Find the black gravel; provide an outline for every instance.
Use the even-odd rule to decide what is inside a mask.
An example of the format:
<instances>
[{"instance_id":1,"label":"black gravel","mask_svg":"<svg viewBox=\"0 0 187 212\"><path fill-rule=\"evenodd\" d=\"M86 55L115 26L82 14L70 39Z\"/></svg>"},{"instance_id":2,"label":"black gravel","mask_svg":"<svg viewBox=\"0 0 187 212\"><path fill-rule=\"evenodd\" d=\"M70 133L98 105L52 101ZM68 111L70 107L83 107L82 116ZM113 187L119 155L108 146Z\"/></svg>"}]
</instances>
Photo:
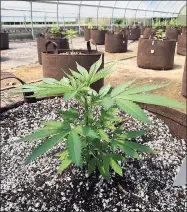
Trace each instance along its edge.
<instances>
[{"instance_id":1,"label":"black gravel","mask_svg":"<svg viewBox=\"0 0 187 212\"><path fill-rule=\"evenodd\" d=\"M112 172L112 179L108 182L96 173L89 177L85 170L81 170L73 166L70 167L59 176L56 171L58 163L55 153L63 149L63 144L58 145L46 154L35 161L27 165L24 164L24 160L35 146L42 141L35 142L15 143L14 141L32 132L40 126L41 121L46 120L59 119L57 112L58 109L68 109L71 103L75 105L75 102L63 102L63 98L53 98L55 99L45 100L31 104L26 104L3 113L0 118L1 124L1 196L0 200L2 212L38 212L42 211L49 212L69 212L73 211L82 212L111 212L115 211L134 212L185 212L185 187L173 187L173 182L179 168L185 155L186 148L184 140L177 139L170 134L167 126L152 114L146 111L153 123L152 127L130 119L124 124L125 129L132 130L143 129L147 129L147 134L141 138L136 139L137 142L146 144L158 151L153 155L142 155L143 160L129 159L122 163L124 173L123 178ZM125 116L123 113L119 115Z\"/></svg>"}]
</instances>

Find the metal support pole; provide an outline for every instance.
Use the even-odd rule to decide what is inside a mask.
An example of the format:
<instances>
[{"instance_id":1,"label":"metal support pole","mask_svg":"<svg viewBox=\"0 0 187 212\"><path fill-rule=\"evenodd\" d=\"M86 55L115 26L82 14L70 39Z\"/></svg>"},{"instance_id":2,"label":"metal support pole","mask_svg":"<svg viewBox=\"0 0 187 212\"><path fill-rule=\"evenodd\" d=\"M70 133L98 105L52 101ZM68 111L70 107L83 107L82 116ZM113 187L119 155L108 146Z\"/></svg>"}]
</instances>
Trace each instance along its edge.
<instances>
[{"instance_id":1,"label":"metal support pole","mask_svg":"<svg viewBox=\"0 0 187 212\"><path fill-rule=\"evenodd\" d=\"M59 28L59 0L57 2L57 25Z\"/></svg>"},{"instance_id":2,"label":"metal support pole","mask_svg":"<svg viewBox=\"0 0 187 212\"><path fill-rule=\"evenodd\" d=\"M145 13L144 22L144 27L146 24L147 11L152 3L154 1L151 1L146 9Z\"/></svg>"},{"instance_id":3,"label":"metal support pole","mask_svg":"<svg viewBox=\"0 0 187 212\"><path fill-rule=\"evenodd\" d=\"M126 17L126 11L128 6L130 2L129 0L128 2L125 9L124 16L124 20Z\"/></svg>"},{"instance_id":4,"label":"metal support pole","mask_svg":"<svg viewBox=\"0 0 187 212\"><path fill-rule=\"evenodd\" d=\"M81 29L80 24L80 20L81 16L80 18L80 13L82 1L81 0L79 7L78 20L78 25L79 31L79 35L81 35Z\"/></svg>"},{"instance_id":5,"label":"metal support pole","mask_svg":"<svg viewBox=\"0 0 187 212\"><path fill-rule=\"evenodd\" d=\"M141 1L138 6L135 12L135 18L134 25L136 22L136 18L137 12L139 8L139 7L143 1Z\"/></svg>"},{"instance_id":6,"label":"metal support pole","mask_svg":"<svg viewBox=\"0 0 187 212\"><path fill-rule=\"evenodd\" d=\"M112 29L113 22L113 18L115 6L117 2L118 1L115 1L112 11L112 18L111 23L111 27Z\"/></svg>"},{"instance_id":7,"label":"metal support pole","mask_svg":"<svg viewBox=\"0 0 187 212\"><path fill-rule=\"evenodd\" d=\"M101 1L99 1L99 3L97 7L97 14L96 25L98 28L98 17L100 5Z\"/></svg>"},{"instance_id":8,"label":"metal support pole","mask_svg":"<svg viewBox=\"0 0 187 212\"><path fill-rule=\"evenodd\" d=\"M32 37L34 40L34 35L33 22L33 14L32 10L33 12L32 4L32 0L30 0L30 6L31 12L30 10L31 14L30 12L31 22L31 27Z\"/></svg>"}]
</instances>

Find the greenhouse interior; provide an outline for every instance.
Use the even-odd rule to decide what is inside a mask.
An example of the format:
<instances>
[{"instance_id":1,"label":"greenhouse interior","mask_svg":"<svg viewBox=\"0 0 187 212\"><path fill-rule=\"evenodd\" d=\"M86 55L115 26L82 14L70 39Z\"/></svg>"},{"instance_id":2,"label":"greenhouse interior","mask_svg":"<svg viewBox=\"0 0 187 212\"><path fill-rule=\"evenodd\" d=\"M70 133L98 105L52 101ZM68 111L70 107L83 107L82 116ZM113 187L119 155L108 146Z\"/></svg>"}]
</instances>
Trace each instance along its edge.
<instances>
[{"instance_id":1,"label":"greenhouse interior","mask_svg":"<svg viewBox=\"0 0 187 212\"><path fill-rule=\"evenodd\" d=\"M187 211L186 190L187 179L186 170L186 144L187 140L186 103L187 94L186 79L186 36L187 32L186 19L186 1L74 1L48 0L44 1L36 0L5 0L0 2L1 6L1 31L0 35L1 67L1 105L0 109L1 133L1 192L0 203L2 212L163 212L183 212Z\"/></svg>"}]
</instances>

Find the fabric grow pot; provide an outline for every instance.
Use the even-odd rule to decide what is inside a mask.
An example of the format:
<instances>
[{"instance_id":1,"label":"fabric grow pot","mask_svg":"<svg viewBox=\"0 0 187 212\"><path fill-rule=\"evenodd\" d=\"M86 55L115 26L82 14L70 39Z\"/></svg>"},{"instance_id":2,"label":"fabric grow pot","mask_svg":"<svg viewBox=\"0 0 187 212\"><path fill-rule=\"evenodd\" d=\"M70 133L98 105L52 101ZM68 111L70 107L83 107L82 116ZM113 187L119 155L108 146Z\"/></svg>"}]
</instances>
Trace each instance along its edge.
<instances>
[{"instance_id":1,"label":"fabric grow pot","mask_svg":"<svg viewBox=\"0 0 187 212\"><path fill-rule=\"evenodd\" d=\"M105 39L105 33L107 33L107 30L103 30L93 29L91 31L91 38L95 41L97 45L104 45Z\"/></svg>"},{"instance_id":2,"label":"fabric grow pot","mask_svg":"<svg viewBox=\"0 0 187 212\"><path fill-rule=\"evenodd\" d=\"M144 39L148 39L152 36L153 32L154 34L156 30L152 28L148 27L144 30L143 37Z\"/></svg>"},{"instance_id":3,"label":"fabric grow pot","mask_svg":"<svg viewBox=\"0 0 187 212\"><path fill-rule=\"evenodd\" d=\"M89 41L91 38L91 30L86 27L84 29L84 37L85 41Z\"/></svg>"},{"instance_id":4,"label":"fabric grow pot","mask_svg":"<svg viewBox=\"0 0 187 212\"><path fill-rule=\"evenodd\" d=\"M0 34L0 50L10 49L9 48L9 34L5 32L1 33Z\"/></svg>"},{"instance_id":5,"label":"fabric grow pot","mask_svg":"<svg viewBox=\"0 0 187 212\"><path fill-rule=\"evenodd\" d=\"M187 52L186 45L187 45L186 40L187 39L186 34L183 34L181 35L178 36L177 51L177 54L181 55L186 56L186 50Z\"/></svg>"},{"instance_id":6,"label":"fabric grow pot","mask_svg":"<svg viewBox=\"0 0 187 212\"><path fill-rule=\"evenodd\" d=\"M176 40L177 42L178 38L178 29L176 28L167 28L166 31L166 38L170 40Z\"/></svg>"},{"instance_id":7,"label":"fabric grow pot","mask_svg":"<svg viewBox=\"0 0 187 212\"><path fill-rule=\"evenodd\" d=\"M183 75L182 84L182 95L187 98L187 84L186 86L187 82L187 79L186 74L187 76L186 67L186 59L185 57L185 62Z\"/></svg>"},{"instance_id":8,"label":"fabric grow pot","mask_svg":"<svg viewBox=\"0 0 187 212\"><path fill-rule=\"evenodd\" d=\"M105 36L105 51L111 53L118 53L127 52L127 42L128 44L127 36L124 34L116 34L106 33Z\"/></svg>"},{"instance_id":9,"label":"fabric grow pot","mask_svg":"<svg viewBox=\"0 0 187 212\"><path fill-rule=\"evenodd\" d=\"M69 49L69 44L68 39L64 38L52 37L39 36L37 39L37 44L38 58L39 64L42 65L42 60L41 53L45 51L45 44L49 41L51 41L57 43L58 47L58 48L63 49ZM54 50L53 49L53 45L51 44L49 44L48 49L50 51Z\"/></svg>"},{"instance_id":10,"label":"fabric grow pot","mask_svg":"<svg viewBox=\"0 0 187 212\"><path fill-rule=\"evenodd\" d=\"M76 66L76 62L87 70L89 70L92 65L97 61L98 61L102 54L102 64L100 67L101 70L104 66L104 54L95 50L90 51L86 50L74 50L74 54L72 54L72 50L66 49L57 49L57 44L53 42L49 41L45 46L46 46L46 51L42 53L43 78L53 78L57 80L61 80L63 76L65 76L64 72L71 74L70 69L75 71L77 70ZM93 82L92 88L96 90L97 92L104 84L104 79L102 79L98 81L94 83ZM52 43L53 45L54 50L52 51L48 51L48 45Z\"/></svg>"},{"instance_id":11,"label":"fabric grow pot","mask_svg":"<svg viewBox=\"0 0 187 212\"><path fill-rule=\"evenodd\" d=\"M176 41L167 40L163 40L143 39L139 39L138 46L137 59L137 63L138 67L146 69L161 70L168 70L173 68L174 61L174 57L175 51Z\"/></svg>"},{"instance_id":12,"label":"fabric grow pot","mask_svg":"<svg viewBox=\"0 0 187 212\"><path fill-rule=\"evenodd\" d=\"M138 28L131 28L130 30L129 28L128 35L128 40L138 40L140 37L140 29Z\"/></svg>"},{"instance_id":13,"label":"fabric grow pot","mask_svg":"<svg viewBox=\"0 0 187 212\"><path fill-rule=\"evenodd\" d=\"M145 30L147 27L145 26L141 26L140 29L140 35L143 35Z\"/></svg>"}]
</instances>

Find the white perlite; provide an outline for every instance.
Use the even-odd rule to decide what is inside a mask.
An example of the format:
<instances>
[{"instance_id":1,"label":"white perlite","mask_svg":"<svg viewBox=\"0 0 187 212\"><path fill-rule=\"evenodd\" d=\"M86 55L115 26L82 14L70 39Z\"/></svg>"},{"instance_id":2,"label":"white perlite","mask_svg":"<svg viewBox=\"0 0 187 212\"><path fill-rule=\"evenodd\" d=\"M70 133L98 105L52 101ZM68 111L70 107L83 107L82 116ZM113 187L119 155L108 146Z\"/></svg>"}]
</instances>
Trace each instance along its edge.
<instances>
[{"instance_id":1,"label":"white perlite","mask_svg":"<svg viewBox=\"0 0 187 212\"><path fill-rule=\"evenodd\" d=\"M2 153L1 168L1 211L6 212L36 211L37 212L43 211L60 212L66 211L93 212L131 211L144 212L162 211L163 212L185 212L185 188L173 188L173 180L177 173L177 168L180 166L185 155L185 141L174 138L169 132L168 127L160 120L150 113L146 112L153 123L151 126L146 125L131 119L124 124L125 129L132 130L143 129L147 129L147 134L141 138L136 139L137 142L146 144L158 151L153 155L142 154L142 160L135 160L130 158L122 163L124 175L121 177L112 172L112 179L108 182L96 173L89 177L87 172L74 167L68 169L60 176L58 176L56 170L58 162L54 154L64 148L64 144L59 144L49 152L28 165L24 165L24 160L35 147L42 141L36 142L15 143L15 140L31 133L40 126L41 121L46 120L59 119L57 113L58 109L68 109L71 104L76 104L72 101L67 103L63 102L62 98L53 98L55 99L45 100L32 104L26 104L1 114L1 149ZM120 115L125 117L127 115L120 113Z\"/></svg>"}]
</instances>

